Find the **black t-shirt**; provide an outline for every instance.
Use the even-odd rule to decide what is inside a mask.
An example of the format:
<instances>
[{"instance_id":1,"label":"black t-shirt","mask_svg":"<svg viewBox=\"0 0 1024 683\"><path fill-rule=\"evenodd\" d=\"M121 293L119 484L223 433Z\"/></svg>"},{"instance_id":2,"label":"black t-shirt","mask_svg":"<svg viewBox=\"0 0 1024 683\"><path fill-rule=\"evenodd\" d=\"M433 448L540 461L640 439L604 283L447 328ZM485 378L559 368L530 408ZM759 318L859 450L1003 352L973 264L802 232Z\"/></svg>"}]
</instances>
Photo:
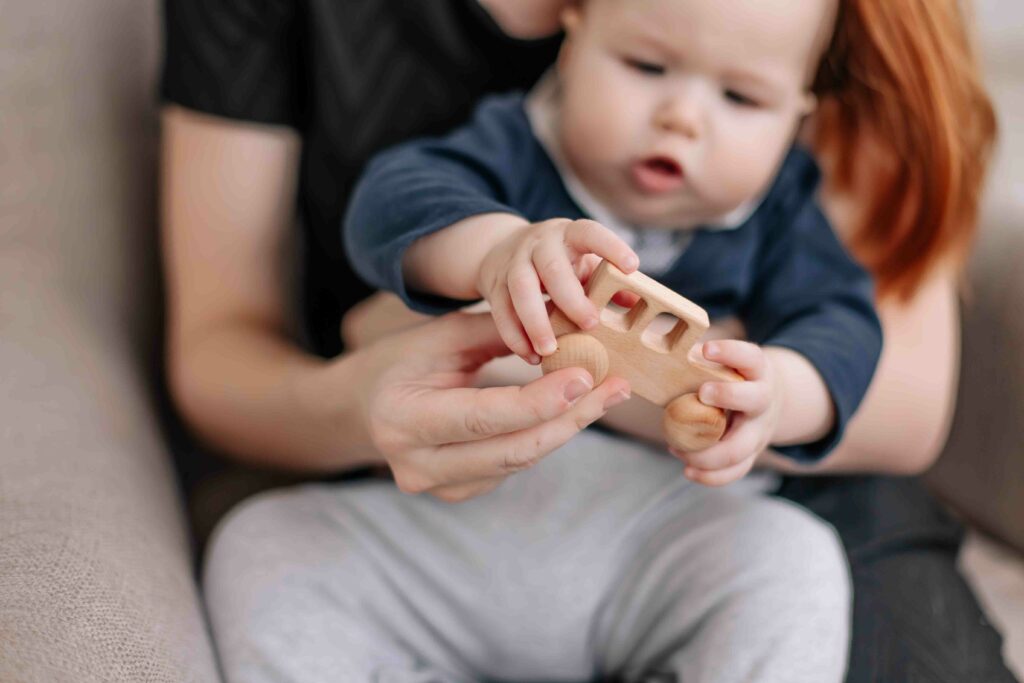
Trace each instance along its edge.
<instances>
[{"instance_id":1,"label":"black t-shirt","mask_svg":"<svg viewBox=\"0 0 1024 683\"><path fill-rule=\"evenodd\" d=\"M529 87L554 60L560 38L523 42L504 36L476 0L165 0L165 55L160 90L163 100L219 116L293 127L303 138L297 218L305 228L302 315L312 350L327 357L341 352L339 325L342 314L371 291L352 271L345 258L341 240L341 220L352 187L365 162L379 149L416 135L439 133L467 120L475 103L483 94Z\"/></svg>"}]
</instances>

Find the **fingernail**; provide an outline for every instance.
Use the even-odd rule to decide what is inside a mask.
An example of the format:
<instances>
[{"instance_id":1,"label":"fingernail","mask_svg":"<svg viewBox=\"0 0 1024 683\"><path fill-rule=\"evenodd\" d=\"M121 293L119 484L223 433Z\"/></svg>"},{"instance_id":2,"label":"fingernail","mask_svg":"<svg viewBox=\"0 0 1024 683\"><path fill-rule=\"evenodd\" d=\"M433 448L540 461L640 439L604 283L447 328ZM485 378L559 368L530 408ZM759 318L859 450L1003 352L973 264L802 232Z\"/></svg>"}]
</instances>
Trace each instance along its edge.
<instances>
[{"instance_id":1,"label":"fingernail","mask_svg":"<svg viewBox=\"0 0 1024 683\"><path fill-rule=\"evenodd\" d=\"M598 319L595 317L589 317L583 320L582 329L587 330L594 328L598 323Z\"/></svg>"},{"instance_id":2,"label":"fingernail","mask_svg":"<svg viewBox=\"0 0 1024 683\"><path fill-rule=\"evenodd\" d=\"M607 398L604 404L604 409L607 410L622 403L630 398L629 392L621 391Z\"/></svg>"},{"instance_id":3,"label":"fingernail","mask_svg":"<svg viewBox=\"0 0 1024 683\"><path fill-rule=\"evenodd\" d=\"M552 355L557 349L557 344L553 338L545 338L540 341L538 349L541 355Z\"/></svg>"},{"instance_id":4,"label":"fingernail","mask_svg":"<svg viewBox=\"0 0 1024 683\"><path fill-rule=\"evenodd\" d=\"M713 401L715 392L713 387L706 384L700 388L699 393L699 398L702 402L707 403Z\"/></svg>"},{"instance_id":5,"label":"fingernail","mask_svg":"<svg viewBox=\"0 0 1024 683\"><path fill-rule=\"evenodd\" d=\"M564 396L571 404L590 391L592 387L589 383L582 379L576 378L567 385L564 390Z\"/></svg>"},{"instance_id":6,"label":"fingernail","mask_svg":"<svg viewBox=\"0 0 1024 683\"><path fill-rule=\"evenodd\" d=\"M529 354L526 359L529 364L533 365L537 365L541 363L541 357L536 354Z\"/></svg>"},{"instance_id":7,"label":"fingernail","mask_svg":"<svg viewBox=\"0 0 1024 683\"><path fill-rule=\"evenodd\" d=\"M707 342L704 347L704 353L705 357L710 357L717 356L720 350L718 345L713 342Z\"/></svg>"}]
</instances>

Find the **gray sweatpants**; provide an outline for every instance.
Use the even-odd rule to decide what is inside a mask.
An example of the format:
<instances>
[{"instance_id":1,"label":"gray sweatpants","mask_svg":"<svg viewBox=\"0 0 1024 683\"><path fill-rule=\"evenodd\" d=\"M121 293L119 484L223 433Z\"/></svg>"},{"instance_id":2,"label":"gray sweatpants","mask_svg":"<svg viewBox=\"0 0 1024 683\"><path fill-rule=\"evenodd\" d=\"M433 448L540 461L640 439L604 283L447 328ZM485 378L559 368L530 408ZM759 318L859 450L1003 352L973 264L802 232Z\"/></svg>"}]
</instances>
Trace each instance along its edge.
<instances>
[{"instance_id":1,"label":"gray sweatpants","mask_svg":"<svg viewBox=\"0 0 1024 683\"><path fill-rule=\"evenodd\" d=\"M492 493L458 505L402 494L388 481L370 481L339 485L309 485L253 497L234 510L215 533L205 569L204 586L217 647L229 683L425 682L486 680L579 681L611 678L716 683L762 681L825 683L842 681L847 652L850 591L847 567L837 537L828 526L792 504L769 497L747 481L719 490L686 482L679 461L642 445L588 430L530 470L514 475Z\"/></svg>"}]
</instances>

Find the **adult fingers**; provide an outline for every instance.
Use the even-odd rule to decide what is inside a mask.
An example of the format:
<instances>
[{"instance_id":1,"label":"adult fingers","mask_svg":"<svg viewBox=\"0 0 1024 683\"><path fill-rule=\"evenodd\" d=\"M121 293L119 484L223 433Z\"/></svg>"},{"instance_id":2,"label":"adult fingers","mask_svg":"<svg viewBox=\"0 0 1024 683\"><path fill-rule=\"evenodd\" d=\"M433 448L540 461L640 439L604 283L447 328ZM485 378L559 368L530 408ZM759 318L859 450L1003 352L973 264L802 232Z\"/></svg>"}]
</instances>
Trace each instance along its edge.
<instances>
[{"instance_id":1,"label":"adult fingers","mask_svg":"<svg viewBox=\"0 0 1024 683\"><path fill-rule=\"evenodd\" d=\"M496 357L508 355L510 349L499 332L492 312L480 313L469 313L457 311L429 320L416 328L404 333L399 333L389 339L401 339L400 346L406 350L414 348L419 349L425 357L436 358L460 358L465 355L482 358L481 363ZM512 310L509 301L508 310Z\"/></svg>"},{"instance_id":2,"label":"adult fingers","mask_svg":"<svg viewBox=\"0 0 1024 683\"><path fill-rule=\"evenodd\" d=\"M531 261L525 260L518 263L509 271L508 288L513 307L532 345L532 349L543 356L549 355L558 350L540 285L540 281Z\"/></svg>"},{"instance_id":3,"label":"adult fingers","mask_svg":"<svg viewBox=\"0 0 1024 683\"><path fill-rule=\"evenodd\" d=\"M563 414L592 389L593 381L589 374L581 368L565 368L539 378L521 387L458 388L440 389L413 395L403 411L403 422L422 448L447 444L476 441L529 428L555 418Z\"/></svg>"},{"instance_id":4,"label":"adult fingers","mask_svg":"<svg viewBox=\"0 0 1024 683\"><path fill-rule=\"evenodd\" d=\"M639 258L635 253L621 238L608 228L592 220L583 219L572 222L565 230L565 238L566 244L580 253L594 253L612 262L621 270L627 273L635 271L639 266Z\"/></svg>"},{"instance_id":5,"label":"adult fingers","mask_svg":"<svg viewBox=\"0 0 1024 683\"><path fill-rule=\"evenodd\" d=\"M734 368L738 372L746 379L754 380L761 379L765 376L766 364L763 351L760 346L749 342L738 340L714 340L704 343L703 348L703 354L706 359Z\"/></svg>"},{"instance_id":6,"label":"adult fingers","mask_svg":"<svg viewBox=\"0 0 1024 683\"><path fill-rule=\"evenodd\" d=\"M437 483L448 482L454 483L467 482L507 475L530 467L605 414L607 410L629 397L628 383L622 378L612 377L583 397L568 411L557 418L542 422L522 431L504 434L481 441L450 444L436 449L428 462L423 462L430 480Z\"/></svg>"},{"instance_id":7,"label":"adult fingers","mask_svg":"<svg viewBox=\"0 0 1024 683\"><path fill-rule=\"evenodd\" d=\"M542 240L538 244L532 256L532 260L540 279L555 305L571 320L582 329L591 329L598 323L596 307L587 297L562 244L551 240Z\"/></svg>"},{"instance_id":8,"label":"adult fingers","mask_svg":"<svg viewBox=\"0 0 1024 683\"><path fill-rule=\"evenodd\" d=\"M770 400L770 392L766 383L759 381L739 381L735 382L706 382L699 388L699 398L702 403L724 409L751 414L758 414L762 412L768 407Z\"/></svg>"}]
</instances>

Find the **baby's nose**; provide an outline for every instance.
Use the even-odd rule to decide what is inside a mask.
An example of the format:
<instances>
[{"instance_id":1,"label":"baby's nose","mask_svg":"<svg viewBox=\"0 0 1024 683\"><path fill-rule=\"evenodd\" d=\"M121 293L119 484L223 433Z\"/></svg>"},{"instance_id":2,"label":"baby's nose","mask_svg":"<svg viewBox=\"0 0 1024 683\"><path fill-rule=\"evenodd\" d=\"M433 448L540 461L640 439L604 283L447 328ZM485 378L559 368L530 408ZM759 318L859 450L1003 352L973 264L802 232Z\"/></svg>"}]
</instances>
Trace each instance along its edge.
<instances>
[{"instance_id":1,"label":"baby's nose","mask_svg":"<svg viewBox=\"0 0 1024 683\"><path fill-rule=\"evenodd\" d=\"M674 95L666 98L656 110L654 123L659 129L669 132L676 133L688 138L698 138L701 132L700 115L700 108L695 97L691 95Z\"/></svg>"}]
</instances>

